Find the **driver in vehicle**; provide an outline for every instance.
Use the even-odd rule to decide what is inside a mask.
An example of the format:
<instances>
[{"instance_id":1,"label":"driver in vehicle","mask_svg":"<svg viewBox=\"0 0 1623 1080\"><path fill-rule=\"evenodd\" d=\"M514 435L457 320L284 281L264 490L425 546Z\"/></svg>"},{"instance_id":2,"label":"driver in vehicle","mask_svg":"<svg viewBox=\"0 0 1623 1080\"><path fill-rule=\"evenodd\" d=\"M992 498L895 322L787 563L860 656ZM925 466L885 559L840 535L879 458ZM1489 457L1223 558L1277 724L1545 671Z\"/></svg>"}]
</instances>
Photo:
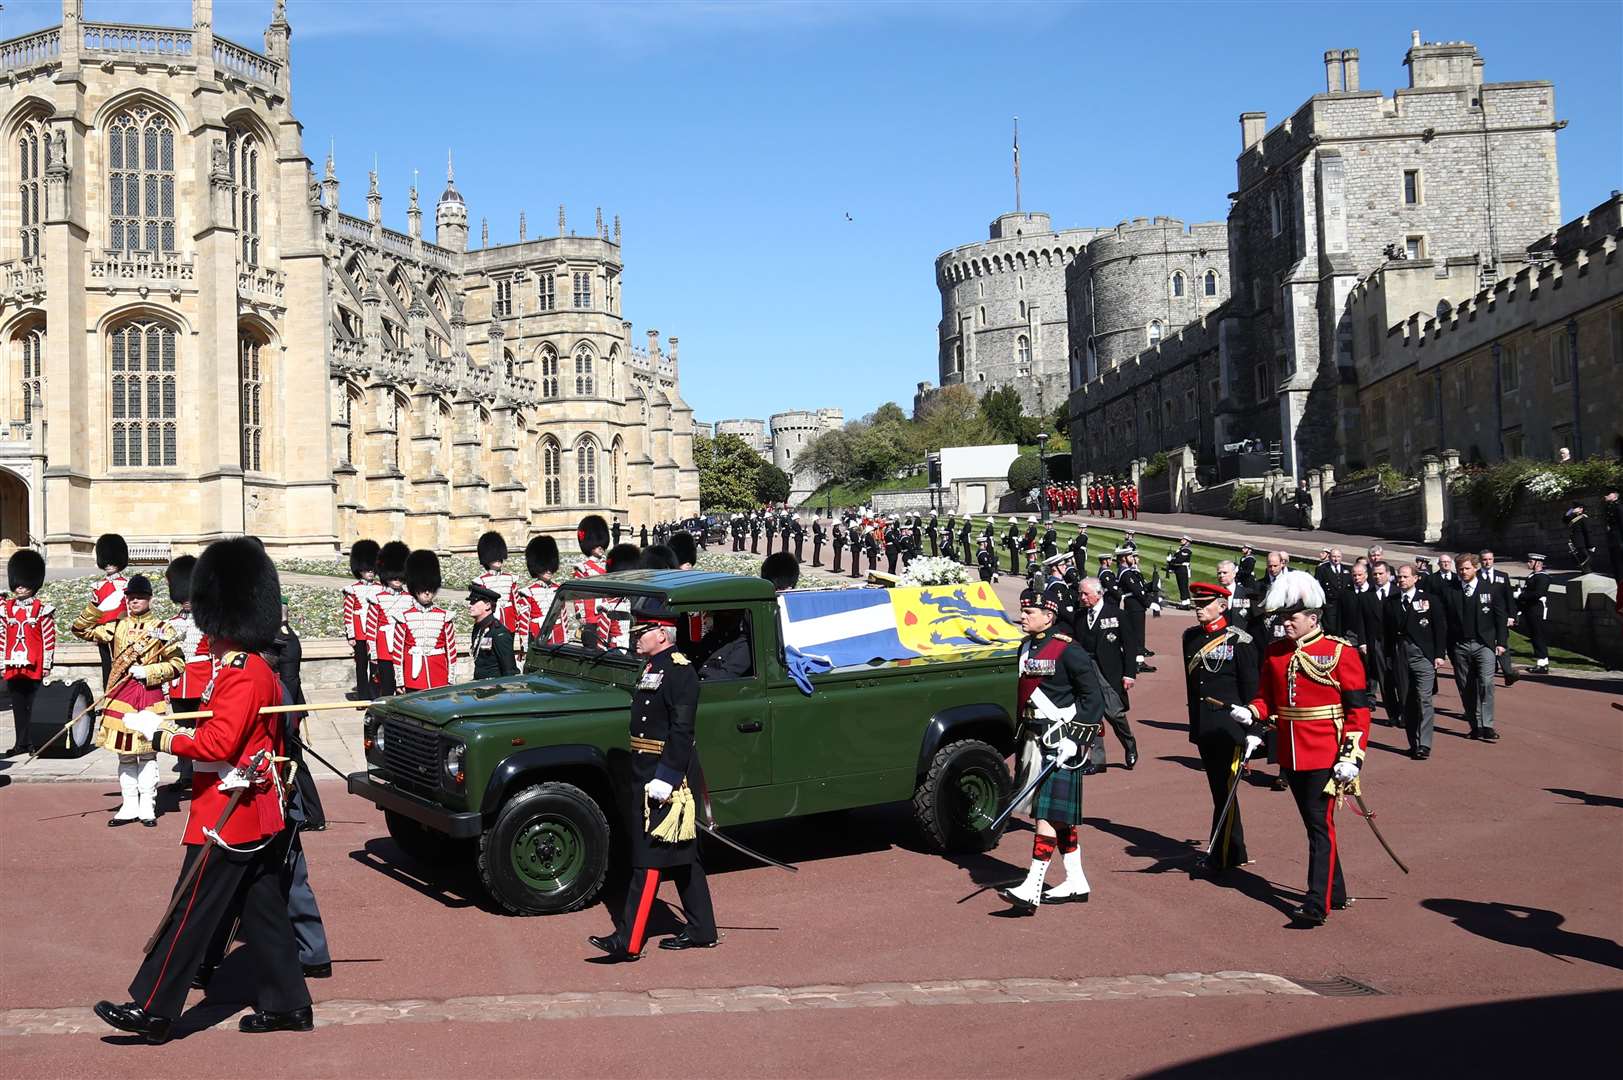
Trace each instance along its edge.
<instances>
[{"instance_id":1,"label":"driver in vehicle","mask_svg":"<svg viewBox=\"0 0 1623 1080\"><path fill-rule=\"evenodd\" d=\"M695 651L705 658L698 672L700 681L736 679L747 676L751 670L751 653L747 621L742 611L715 612L713 629L695 645Z\"/></svg>"}]
</instances>

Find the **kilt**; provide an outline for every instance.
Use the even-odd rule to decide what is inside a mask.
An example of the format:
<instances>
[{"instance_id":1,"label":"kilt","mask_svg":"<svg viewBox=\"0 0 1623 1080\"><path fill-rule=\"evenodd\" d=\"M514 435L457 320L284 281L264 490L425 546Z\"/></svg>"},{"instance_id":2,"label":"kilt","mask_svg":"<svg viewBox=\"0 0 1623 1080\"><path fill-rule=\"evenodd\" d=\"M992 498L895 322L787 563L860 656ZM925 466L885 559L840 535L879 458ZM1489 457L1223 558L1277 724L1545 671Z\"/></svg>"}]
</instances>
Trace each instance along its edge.
<instances>
[{"instance_id":1,"label":"kilt","mask_svg":"<svg viewBox=\"0 0 1623 1080\"><path fill-rule=\"evenodd\" d=\"M1043 782L1034 794L1032 817L1056 824L1079 825L1083 823L1082 811L1083 779L1082 769L1059 768L1053 771Z\"/></svg>"}]
</instances>

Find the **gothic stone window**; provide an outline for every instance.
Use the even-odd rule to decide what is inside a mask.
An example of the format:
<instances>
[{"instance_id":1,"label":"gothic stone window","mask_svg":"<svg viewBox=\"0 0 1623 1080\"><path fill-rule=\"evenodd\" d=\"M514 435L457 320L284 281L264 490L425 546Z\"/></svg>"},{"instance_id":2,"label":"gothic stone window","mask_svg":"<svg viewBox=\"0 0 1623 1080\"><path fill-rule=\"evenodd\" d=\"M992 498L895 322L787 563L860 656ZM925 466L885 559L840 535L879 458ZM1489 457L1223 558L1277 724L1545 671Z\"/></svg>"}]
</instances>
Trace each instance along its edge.
<instances>
[{"instance_id":1,"label":"gothic stone window","mask_svg":"<svg viewBox=\"0 0 1623 1080\"><path fill-rule=\"evenodd\" d=\"M588 346L582 345L576 351L574 355L575 365L575 396L594 396L593 356Z\"/></svg>"},{"instance_id":2,"label":"gothic stone window","mask_svg":"<svg viewBox=\"0 0 1623 1080\"><path fill-rule=\"evenodd\" d=\"M260 147L257 137L246 129L234 128L228 133L228 157L233 189L233 223L239 232L242 264L249 266L259 265L260 243L259 194L258 184Z\"/></svg>"},{"instance_id":3,"label":"gothic stone window","mask_svg":"<svg viewBox=\"0 0 1623 1080\"><path fill-rule=\"evenodd\" d=\"M512 312L512 279L497 279L495 283L495 298L493 304L493 317L502 318L510 316Z\"/></svg>"},{"instance_id":4,"label":"gothic stone window","mask_svg":"<svg viewBox=\"0 0 1623 1080\"><path fill-rule=\"evenodd\" d=\"M1162 323L1158 320L1152 320L1148 326L1147 331L1147 341L1150 346L1154 346L1160 343L1164 335L1164 328Z\"/></svg>"},{"instance_id":5,"label":"gothic stone window","mask_svg":"<svg viewBox=\"0 0 1623 1080\"><path fill-rule=\"evenodd\" d=\"M1184 296L1185 290L1185 276L1181 271L1174 273L1171 277L1171 292L1173 297L1180 298Z\"/></svg>"},{"instance_id":6,"label":"gothic stone window","mask_svg":"<svg viewBox=\"0 0 1623 1080\"><path fill-rule=\"evenodd\" d=\"M114 468L177 465L177 333L170 325L151 319L122 324L110 334L111 463Z\"/></svg>"},{"instance_id":7,"label":"gothic stone window","mask_svg":"<svg viewBox=\"0 0 1623 1080\"><path fill-rule=\"evenodd\" d=\"M559 396L559 358L550 346L542 346L539 355L541 397L553 400Z\"/></svg>"},{"instance_id":8,"label":"gothic stone window","mask_svg":"<svg viewBox=\"0 0 1623 1080\"><path fill-rule=\"evenodd\" d=\"M542 441L541 451L543 484L543 501L546 506L561 506L561 448L556 441L549 437Z\"/></svg>"},{"instance_id":9,"label":"gothic stone window","mask_svg":"<svg viewBox=\"0 0 1623 1080\"><path fill-rule=\"evenodd\" d=\"M26 261L40 256L40 233L43 166L48 163L49 153L48 134L40 120L34 119L21 124L18 133L18 175L19 179L21 256Z\"/></svg>"},{"instance_id":10,"label":"gothic stone window","mask_svg":"<svg viewBox=\"0 0 1623 1080\"><path fill-rule=\"evenodd\" d=\"M111 223L109 246L113 251L175 252L175 202L174 131L166 115L140 105L115 117L109 126L109 199Z\"/></svg>"},{"instance_id":11,"label":"gothic stone window","mask_svg":"<svg viewBox=\"0 0 1623 1080\"><path fill-rule=\"evenodd\" d=\"M264 392L261 349L262 343L248 332L239 335L239 388L241 443L241 465L244 470L257 471L262 469L263 403Z\"/></svg>"},{"instance_id":12,"label":"gothic stone window","mask_svg":"<svg viewBox=\"0 0 1623 1080\"><path fill-rule=\"evenodd\" d=\"M577 472L577 502L582 505L595 505L597 501L597 446L590 437L585 437L577 444L575 452Z\"/></svg>"},{"instance_id":13,"label":"gothic stone window","mask_svg":"<svg viewBox=\"0 0 1623 1080\"><path fill-rule=\"evenodd\" d=\"M1031 351L1029 339L1025 335L1020 335L1017 339L1017 362L1023 366L1029 366L1031 362Z\"/></svg>"},{"instance_id":14,"label":"gothic stone window","mask_svg":"<svg viewBox=\"0 0 1623 1080\"><path fill-rule=\"evenodd\" d=\"M1218 293L1218 276L1216 270L1208 270L1204 276L1204 295L1208 297L1215 297Z\"/></svg>"},{"instance_id":15,"label":"gothic stone window","mask_svg":"<svg viewBox=\"0 0 1623 1080\"><path fill-rule=\"evenodd\" d=\"M573 306L578 309L590 309L592 302L592 295L591 276L589 272L578 271L573 273Z\"/></svg>"},{"instance_id":16,"label":"gothic stone window","mask_svg":"<svg viewBox=\"0 0 1623 1080\"><path fill-rule=\"evenodd\" d=\"M30 328L15 338L18 357L18 384L20 397L11 410L13 417L27 423L33 420L33 402L36 397L43 399L42 357L45 326L41 323Z\"/></svg>"},{"instance_id":17,"label":"gothic stone window","mask_svg":"<svg viewBox=\"0 0 1623 1080\"><path fill-rule=\"evenodd\" d=\"M556 306L556 279L554 274L550 273L537 274L538 311L553 311Z\"/></svg>"}]
</instances>

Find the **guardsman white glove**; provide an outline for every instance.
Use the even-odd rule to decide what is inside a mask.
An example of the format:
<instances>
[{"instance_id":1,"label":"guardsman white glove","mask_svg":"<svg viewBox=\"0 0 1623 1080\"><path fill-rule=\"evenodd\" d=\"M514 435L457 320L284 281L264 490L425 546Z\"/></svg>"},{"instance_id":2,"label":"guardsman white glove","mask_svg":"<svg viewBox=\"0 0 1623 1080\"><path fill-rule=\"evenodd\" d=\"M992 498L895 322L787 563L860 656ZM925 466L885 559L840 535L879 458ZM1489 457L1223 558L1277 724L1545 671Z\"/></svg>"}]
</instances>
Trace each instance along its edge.
<instances>
[{"instance_id":1,"label":"guardsman white glove","mask_svg":"<svg viewBox=\"0 0 1623 1080\"><path fill-rule=\"evenodd\" d=\"M155 733L162 725L162 720L159 715L148 710L140 710L124 714L120 719L126 728L141 735L150 741Z\"/></svg>"},{"instance_id":2,"label":"guardsman white glove","mask_svg":"<svg viewBox=\"0 0 1623 1080\"><path fill-rule=\"evenodd\" d=\"M1256 722L1256 718L1248 706L1236 705L1231 707L1231 717L1235 722L1248 727L1252 725Z\"/></svg>"},{"instance_id":3,"label":"guardsman white glove","mask_svg":"<svg viewBox=\"0 0 1623 1080\"><path fill-rule=\"evenodd\" d=\"M1245 740L1243 758L1248 760L1262 745L1264 740L1260 736L1253 734L1248 734Z\"/></svg>"},{"instance_id":4,"label":"guardsman white glove","mask_svg":"<svg viewBox=\"0 0 1623 1080\"><path fill-rule=\"evenodd\" d=\"M1334 779L1338 782L1343 784L1350 783L1358 777L1360 770L1359 764L1349 761L1337 761L1332 770Z\"/></svg>"},{"instance_id":5,"label":"guardsman white glove","mask_svg":"<svg viewBox=\"0 0 1623 1080\"><path fill-rule=\"evenodd\" d=\"M130 676L143 682L146 678L147 668L142 665L132 665L128 670Z\"/></svg>"},{"instance_id":6,"label":"guardsman white glove","mask_svg":"<svg viewBox=\"0 0 1623 1080\"><path fill-rule=\"evenodd\" d=\"M664 803L669 800L673 790L672 785L665 781L656 778L648 782L645 786L645 794L647 798L657 803Z\"/></svg>"},{"instance_id":7,"label":"guardsman white glove","mask_svg":"<svg viewBox=\"0 0 1623 1080\"><path fill-rule=\"evenodd\" d=\"M1079 750L1076 742L1068 738L1061 738L1054 750L1058 759L1062 764L1074 760Z\"/></svg>"}]
</instances>

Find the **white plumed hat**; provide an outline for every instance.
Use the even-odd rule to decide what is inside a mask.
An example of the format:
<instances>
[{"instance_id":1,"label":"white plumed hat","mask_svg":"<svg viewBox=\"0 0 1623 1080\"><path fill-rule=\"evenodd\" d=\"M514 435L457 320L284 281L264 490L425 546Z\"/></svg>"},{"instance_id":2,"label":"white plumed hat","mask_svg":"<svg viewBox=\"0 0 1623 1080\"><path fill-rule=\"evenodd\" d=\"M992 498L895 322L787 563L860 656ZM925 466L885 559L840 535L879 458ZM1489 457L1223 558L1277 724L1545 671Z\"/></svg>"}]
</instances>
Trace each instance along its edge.
<instances>
[{"instance_id":1,"label":"white plumed hat","mask_svg":"<svg viewBox=\"0 0 1623 1080\"><path fill-rule=\"evenodd\" d=\"M1326 605L1326 598L1323 589L1313 576L1303 571L1286 569L1271 585L1265 599L1265 611L1277 614L1290 614L1304 610L1322 610Z\"/></svg>"}]
</instances>

